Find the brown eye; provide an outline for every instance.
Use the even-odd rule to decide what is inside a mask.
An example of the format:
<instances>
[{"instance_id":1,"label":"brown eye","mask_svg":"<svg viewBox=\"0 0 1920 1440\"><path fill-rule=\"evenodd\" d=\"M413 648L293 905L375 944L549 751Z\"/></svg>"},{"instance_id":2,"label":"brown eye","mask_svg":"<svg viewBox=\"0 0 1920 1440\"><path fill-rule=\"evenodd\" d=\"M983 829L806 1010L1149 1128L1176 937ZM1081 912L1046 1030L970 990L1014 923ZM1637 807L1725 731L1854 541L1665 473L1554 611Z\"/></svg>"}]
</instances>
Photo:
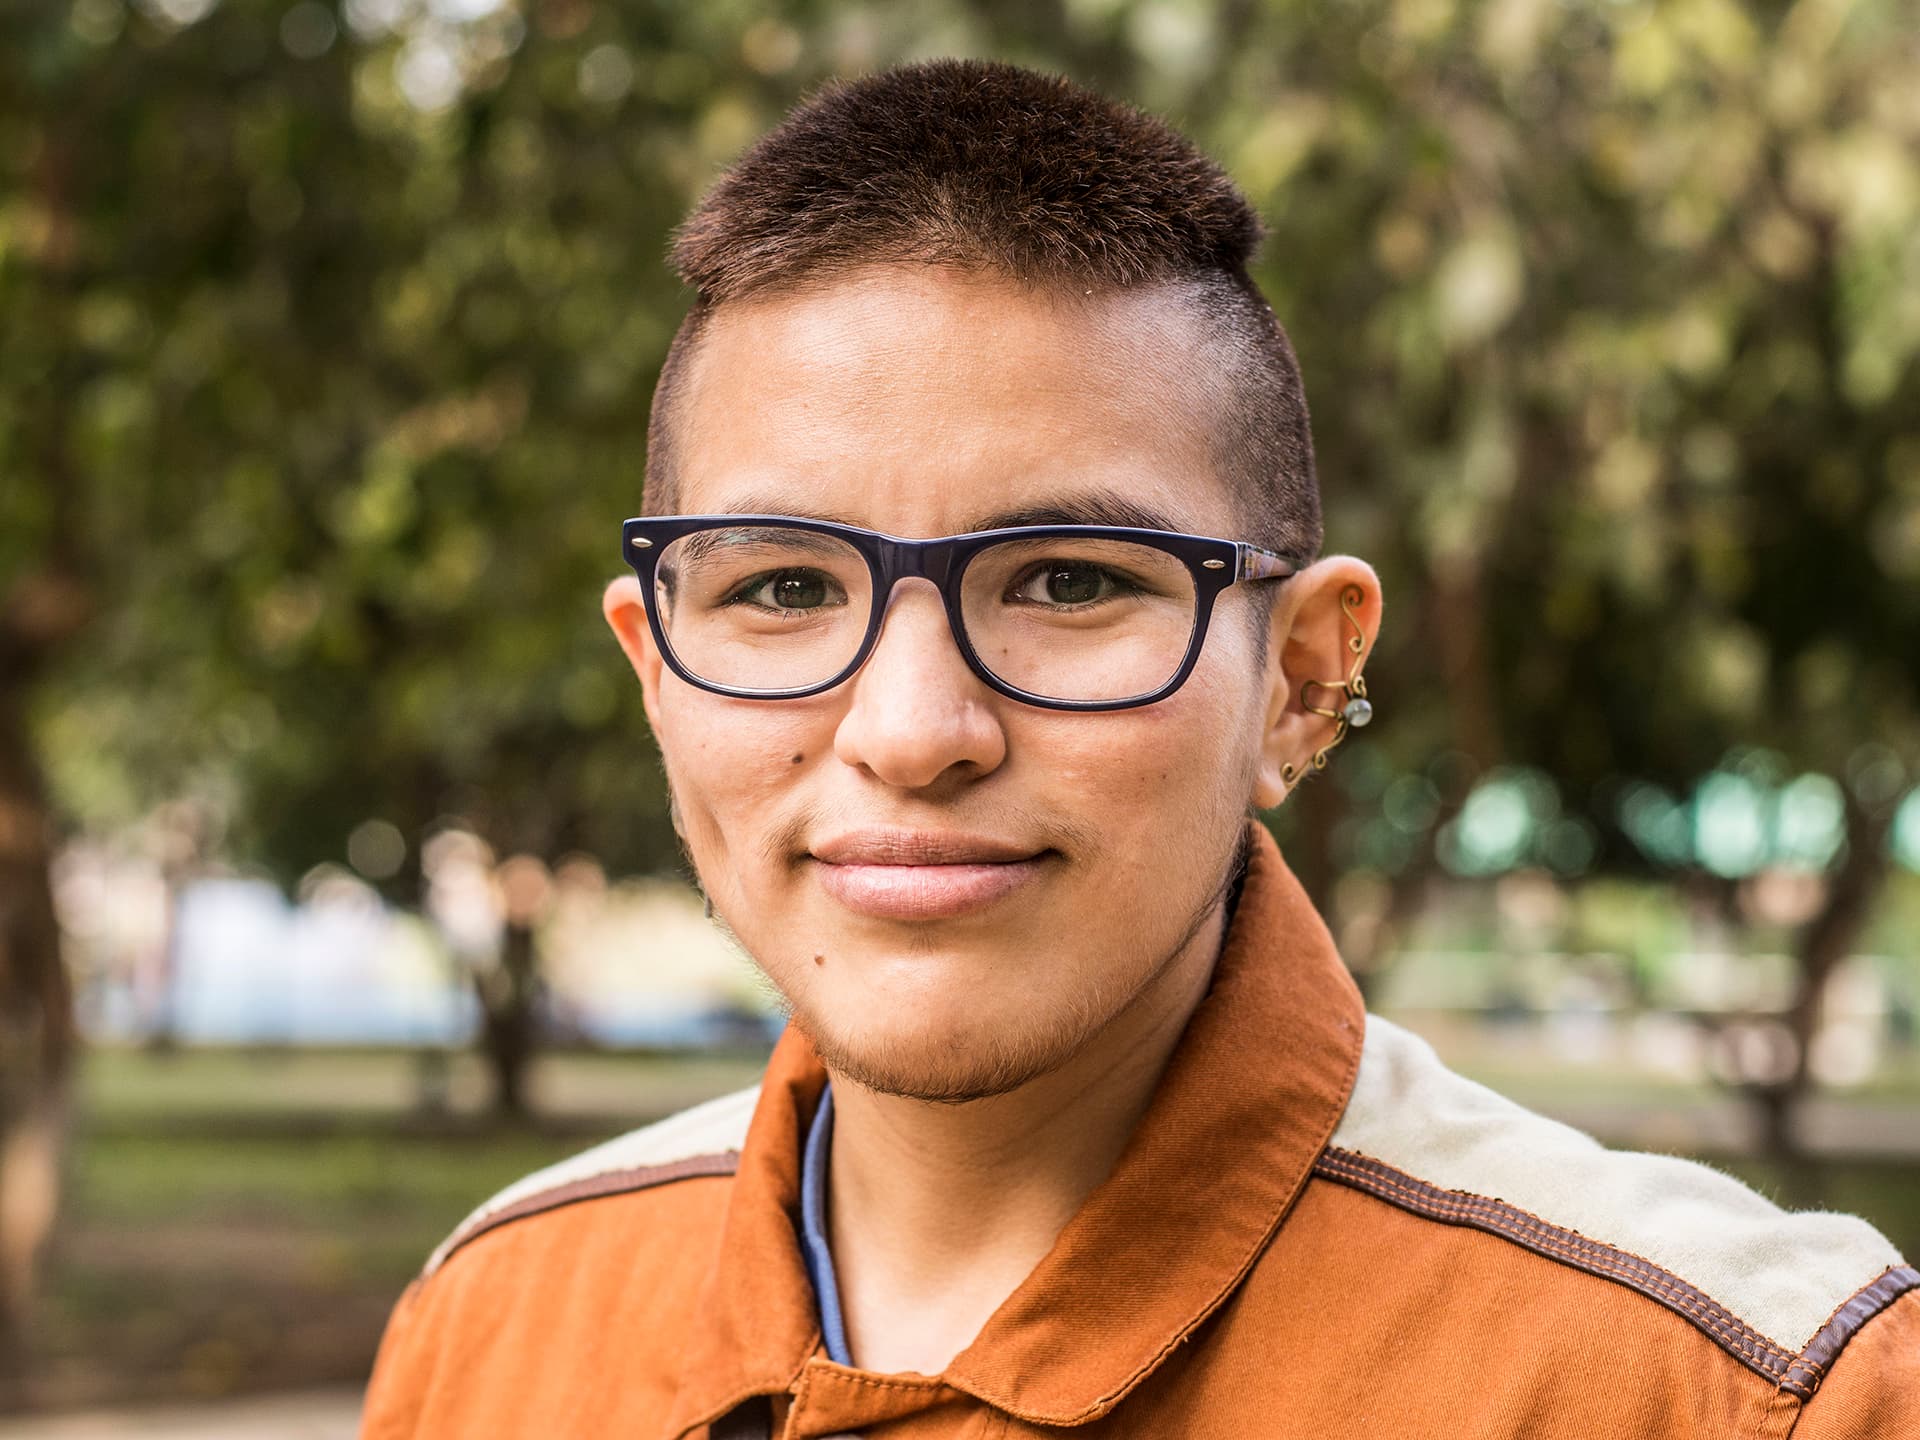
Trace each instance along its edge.
<instances>
[{"instance_id":1,"label":"brown eye","mask_svg":"<svg viewBox=\"0 0 1920 1440\"><path fill-rule=\"evenodd\" d=\"M1104 568L1090 564L1067 562L1048 562L1034 567L1014 590L1014 597L1034 603L1062 606L1074 606L1094 603L1124 588L1114 582L1114 577Z\"/></svg>"},{"instance_id":2,"label":"brown eye","mask_svg":"<svg viewBox=\"0 0 1920 1440\"><path fill-rule=\"evenodd\" d=\"M786 575L772 582L773 601L782 608L811 608L826 602L826 585L817 575Z\"/></svg>"},{"instance_id":3,"label":"brown eye","mask_svg":"<svg viewBox=\"0 0 1920 1440\"><path fill-rule=\"evenodd\" d=\"M790 569L758 577L735 592L732 602L784 610L812 610L840 602L838 588L827 575L815 570Z\"/></svg>"}]
</instances>

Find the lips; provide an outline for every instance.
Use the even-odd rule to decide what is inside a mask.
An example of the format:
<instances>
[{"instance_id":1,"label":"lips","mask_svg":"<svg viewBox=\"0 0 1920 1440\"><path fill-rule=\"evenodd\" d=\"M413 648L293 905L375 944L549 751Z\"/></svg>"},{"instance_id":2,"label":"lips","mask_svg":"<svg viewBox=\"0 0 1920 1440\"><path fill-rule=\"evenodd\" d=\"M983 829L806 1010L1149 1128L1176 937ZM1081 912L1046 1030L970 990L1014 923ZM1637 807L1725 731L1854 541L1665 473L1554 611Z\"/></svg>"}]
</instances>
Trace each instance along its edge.
<instances>
[{"instance_id":1,"label":"lips","mask_svg":"<svg viewBox=\"0 0 1920 1440\"><path fill-rule=\"evenodd\" d=\"M811 855L823 889L844 908L876 918L916 921L956 917L989 907L1030 884L1041 875L1050 852L977 835L895 829L868 829L841 834L815 847Z\"/></svg>"},{"instance_id":2,"label":"lips","mask_svg":"<svg viewBox=\"0 0 1920 1440\"><path fill-rule=\"evenodd\" d=\"M1007 863L1029 860L1043 853L1044 847L1024 846L991 838L958 832L919 831L894 828L870 828L847 832L814 847L812 857L830 864L853 865L921 866Z\"/></svg>"}]
</instances>

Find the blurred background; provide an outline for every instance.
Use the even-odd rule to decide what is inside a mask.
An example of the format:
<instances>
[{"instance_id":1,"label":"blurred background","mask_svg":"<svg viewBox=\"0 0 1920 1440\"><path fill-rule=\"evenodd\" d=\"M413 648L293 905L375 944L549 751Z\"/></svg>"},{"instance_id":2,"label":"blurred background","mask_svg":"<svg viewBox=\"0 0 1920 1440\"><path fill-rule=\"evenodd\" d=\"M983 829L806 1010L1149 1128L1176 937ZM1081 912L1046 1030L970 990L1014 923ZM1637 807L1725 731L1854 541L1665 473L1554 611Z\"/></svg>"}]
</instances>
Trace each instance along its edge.
<instances>
[{"instance_id":1,"label":"blurred background","mask_svg":"<svg viewBox=\"0 0 1920 1440\"><path fill-rule=\"evenodd\" d=\"M748 966L703 919L676 852L637 688L597 614L623 517L638 511L650 385L687 300L662 262L668 230L724 164L813 85L908 58L979 53L1050 67L1171 116L1233 172L1272 225L1257 274L1298 345L1313 407L1330 542L1381 569L1389 608L1368 678L1379 716L1271 821L1377 1009L1420 1029L1456 1067L1616 1143L1708 1157L1788 1204L1856 1210L1920 1253L1920 24L1908 0L1008 0L983 5L626 0L27 0L0 8L0 1408L14 1412L362 1382L390 1304L436 1240L491 1190L540 1164L755 1076L779 1020Z\"/></svg>"}]
</instances>

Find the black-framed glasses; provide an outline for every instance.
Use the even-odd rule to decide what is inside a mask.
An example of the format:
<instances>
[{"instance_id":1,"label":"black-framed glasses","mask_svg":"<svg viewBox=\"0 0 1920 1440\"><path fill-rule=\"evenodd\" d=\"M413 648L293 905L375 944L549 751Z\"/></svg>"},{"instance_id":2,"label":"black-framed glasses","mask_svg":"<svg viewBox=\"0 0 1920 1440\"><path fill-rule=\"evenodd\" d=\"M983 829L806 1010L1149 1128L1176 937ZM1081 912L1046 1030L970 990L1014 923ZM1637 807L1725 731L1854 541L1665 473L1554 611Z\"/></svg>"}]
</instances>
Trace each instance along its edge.
<instances>
[{"instance_id":1,"label":"black-framed glasses","mask_svg":"<svg viewBox=\"0 0 1920 1440\"><path fill-rule=\"evenodd\" d=\"M1168 696L1187 679L1201 651L1216 598L1240 582L1289 578L1300 566L1288 556L1245 542L1150 529L1089 525L1024 526L915 540L828 521L764 514L641 517L623 522L623 553L648 596L648 620L666 663L686 682L708 691L741 698L788 699L818 694L847 680L873 652L892 590L902 578L924 577L940 588L955 643L974 674L997 692L1032 705L1061 710L1113 710L1148 704Z\"/></svg>"}]
</instances>

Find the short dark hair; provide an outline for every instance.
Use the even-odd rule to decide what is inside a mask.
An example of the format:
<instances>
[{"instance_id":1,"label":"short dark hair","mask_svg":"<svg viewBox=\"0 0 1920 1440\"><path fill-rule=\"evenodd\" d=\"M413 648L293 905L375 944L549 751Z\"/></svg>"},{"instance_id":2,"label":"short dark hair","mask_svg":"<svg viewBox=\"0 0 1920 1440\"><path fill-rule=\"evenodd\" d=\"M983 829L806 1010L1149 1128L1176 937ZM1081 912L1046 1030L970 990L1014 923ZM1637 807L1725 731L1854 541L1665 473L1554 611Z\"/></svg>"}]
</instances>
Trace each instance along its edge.
<instances>
[{"instance_id":1,"label":"short dark hair","mask_svg":"<svg viewBox=\"0 0 1920 1440\"><path fill-rule=\"evenodd\" d=\"M733 299L821 282L876 262L947 264L1001 274L1021 282L1082 289L1176 282L1185 289L1219 351L1231 382L1216 439L1217 465L1236 498L1248 537L1305 562L1319 552L1322 528L1304 390L1291 344L1246 269L1263 229L1247 199L1221 169L1163 121L1060 78L993 61L944 60L905 66L824 89L791 112L717 183L675 234L672 262L697 295L671 346L656 388L647 447L645 511L664 514L676 504L672 414L692 350L710 314Z\"/></svg>"}]
</instances>

